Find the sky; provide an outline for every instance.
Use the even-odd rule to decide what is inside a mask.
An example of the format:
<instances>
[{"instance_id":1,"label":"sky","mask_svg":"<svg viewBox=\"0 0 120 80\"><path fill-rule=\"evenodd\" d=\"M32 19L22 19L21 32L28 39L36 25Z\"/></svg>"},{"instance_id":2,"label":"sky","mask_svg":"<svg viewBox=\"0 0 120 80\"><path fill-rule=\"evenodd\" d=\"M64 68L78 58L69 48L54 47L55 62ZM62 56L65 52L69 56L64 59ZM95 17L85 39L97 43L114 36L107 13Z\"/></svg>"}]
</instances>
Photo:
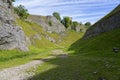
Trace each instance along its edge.
<instances>
[{"instance_id":1,"label":"sky","mask_svg":"<svg viewBox=\"0 0 120 80\"><path fill-rule=\"evenodd\" d=\"M30 14L43 15L43 16L52 15L53 12L59 12L61 16L62 17L67 16L72 17L73 22L74 21L83 22L81 23L91 22L92 24L96 22L107 14L111 11L119 4L120 4L120 0L16 0L16 2L14 4L15 6L20 5L20 4L25 6L26 9L28 9L28 11Z\"/></svg>"}]
</instances>

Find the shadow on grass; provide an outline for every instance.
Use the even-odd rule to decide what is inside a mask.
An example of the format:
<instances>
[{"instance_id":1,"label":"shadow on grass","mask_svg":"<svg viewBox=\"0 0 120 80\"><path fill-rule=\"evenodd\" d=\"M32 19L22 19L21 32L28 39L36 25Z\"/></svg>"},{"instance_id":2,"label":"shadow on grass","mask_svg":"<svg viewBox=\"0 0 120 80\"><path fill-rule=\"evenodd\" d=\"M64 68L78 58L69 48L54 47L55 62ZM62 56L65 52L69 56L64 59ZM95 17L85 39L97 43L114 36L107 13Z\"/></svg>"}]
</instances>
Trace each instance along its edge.
<instances>
[{"instance_id":1,"label":"shadow on grass","mask_svg":"<svg viewBox=\"0 0 120 80\"><path fill-rule=\"evenodd\" d=\"M76 54L80 54L80 55L72 55L66 58L56 57L58 58L51 58L46 60L42 60L45 62L44 65L40 66L37 70L37 71L36 75L29 79L27 80L120 80L120 58L120 52L116 54L112 52L112 48L117 45L120 46L120 39L119 34L120 34L119 30L115 30L104 34L102 34L93 38L91 38L84 40L80 39L71 45L68 51L74 51L71 53ZM79 53L83 53L85 54L81 54ZM116 37L117 35L117 39ZM115 35L112 35L113 34Z\"/></svg>"},{"instance_id":2,"label":"shadow on grass","mask_svg":"<svg viewBox=\"0 0 120 80\"><path fill-rule=\"evenodd\" d=\"M48 59L50 60L46 59L43 59L43 61L44 61L48 64L44 64L42 68L43 68L46 70L42 72L40 71L40 73L39 73L32 78L28 80L84 80L83 77L82 77L80 72L82 71L79 69L81 67L80 62L83 62L81 61L77 62L79 61L74 57L70 57L68 58L60 58ZM38 70L42 70L41 69L41 68L40 66Z\"/></svg>"},{"instance_id":3,"label":"shadow on grass","mask_svg":"<svg viewBox=\"0 0 120 80\"><path fill-rule=\"evenodd\" d=\"M107 68L105 65L105 63L107 60L110 64L110 65L115 65L116 63L115 64L111 64L112 63L114 63L114 61L107 59L96 57L79 56L73 55L74 56L70 56L66 58L56 57L58 58L44 59L35 59L38 60L43 60L45 63L37 69L36 74L36 75L29 79L27 80L118 80L120 79L119 74L120 76L120 72L117 71L117 70L120 66L118 65L114 67ZM118 63L117 61L117 64L120 64L120 60ZM102 78L104 79L99 79Z\"/></svg>"}]
</instances>

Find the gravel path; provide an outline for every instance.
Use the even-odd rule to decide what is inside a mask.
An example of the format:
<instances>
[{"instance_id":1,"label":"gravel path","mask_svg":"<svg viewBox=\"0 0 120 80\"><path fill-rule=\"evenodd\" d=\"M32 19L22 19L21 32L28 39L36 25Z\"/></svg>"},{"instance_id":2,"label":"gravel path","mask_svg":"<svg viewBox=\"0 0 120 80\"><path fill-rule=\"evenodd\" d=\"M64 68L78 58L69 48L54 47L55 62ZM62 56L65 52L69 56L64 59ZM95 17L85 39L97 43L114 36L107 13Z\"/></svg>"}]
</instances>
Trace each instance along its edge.
<instances>
[{"instance_id":1,"label":"gravel path","mask_svg":"<svg viewBox=\"0 0 120 80\"><path fill-rule=\"evenodd\" d=\"M35 75L35 73L34 73L38 66L41 66L44 62L44 60L46 60L57 57L64 58L68 57L68 55L61 50L54 50L51 52L52 56L47 57L42 60L34 60L26 64L15 67L5 69L1 71L0 72L0 80L26 80L31 77Z\"/></svg>"},{"instance_id":2,"label":"gravel path","mask_svg":"<svg viewBox=\"0 0 120 80\"><path fill-rule=\"evenodd\" d=\"M0 72L0 80L26 80L31 77L34 76L34 71L36 70L37 66L38 66L42 65L43 61L39 60L35 60L33 61L23 65L21 65L17 67L8 68L1 71Z\"/></svg>"}]
</instances>

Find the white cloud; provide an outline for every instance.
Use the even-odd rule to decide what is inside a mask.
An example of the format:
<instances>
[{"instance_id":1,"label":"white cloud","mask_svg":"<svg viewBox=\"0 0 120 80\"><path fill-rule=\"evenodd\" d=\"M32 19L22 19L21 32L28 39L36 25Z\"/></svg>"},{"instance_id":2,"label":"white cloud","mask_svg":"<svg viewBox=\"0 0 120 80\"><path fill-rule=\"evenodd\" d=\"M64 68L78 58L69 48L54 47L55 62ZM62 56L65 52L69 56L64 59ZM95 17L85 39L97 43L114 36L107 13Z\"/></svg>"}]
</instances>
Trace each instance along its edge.
<instances>
[{"instance_id":1,"label":"white cloud","mask_svg":"<svg viewBox=\"0 0 120 80\"><path fill-rule=\"evenodd\" d=\"M120 3L120 0L16 0L16 3L15 1L14 5L18 5L21 4L25 6L31 14L44 15L50 15L55 11L59 12L61 15L62 16L68 16L66 15L73 17L74 20L78 20L80 22L92 21L92 23L93 23L102 17L109 12L116 6Z\"/></svg>"}]
</instances>

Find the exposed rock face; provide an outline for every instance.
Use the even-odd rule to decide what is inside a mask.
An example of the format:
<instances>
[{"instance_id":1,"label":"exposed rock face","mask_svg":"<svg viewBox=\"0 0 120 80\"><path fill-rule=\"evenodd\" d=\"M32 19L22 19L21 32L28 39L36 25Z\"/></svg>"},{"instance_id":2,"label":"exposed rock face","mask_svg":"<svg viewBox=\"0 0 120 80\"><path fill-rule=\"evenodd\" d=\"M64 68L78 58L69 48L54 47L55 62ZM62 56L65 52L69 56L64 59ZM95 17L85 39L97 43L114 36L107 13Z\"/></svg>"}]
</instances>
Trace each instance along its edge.
<instances>
[{"instance_id":1,"label":"exposed rock face","mask_svg":"<svg viewBox=\"0 0 120 80\"><path fill-rule=\"evenodd\" d=\"M48 40L51 42L55 43L57 41L55 39L47 35L46 38Z\"/></svg>"},{"instance_id":2,"label":"exposed rock face","mask_svg":"<svg viewBox=\"0 0 120 80\"><path fill-rule=\"evenodd\" d=\"M0 50L6 49L5 50L17 49L25 51L29 51L28 50L26 42L27 39L24 33L20 27L18 25L17 27L14 21L14 18L12 14L12 5L11 0L0 0Z\"/></svg>"},{"instance_id":3,"label":"exposed rock face","mask_svg":"<svg viewBox=\"0 0 120 80\"><path fill-rule=\"evenodd\" d=\"M61 22L54 17L52 16L42 16L30 15L28 18L28 20L36 23L42 26L45 31L50 33L54 32L59 33L61 33L65 31L65 28L63 24L61 23L59 23Z\"/></svg>"},{"instance_id":4,"label":"exposed rock face","mask_svg":"<svg viewBox=\"0 0 120 80\"><path fill-rule=\"evenodd\" d=\"M79 25L75 27L72 26L71 29L75 30L77 32L85 32L85 26L83 25Z\"/></svg>"},{"instance_id":5,"label":"exposed rock face","mask_svg":"<svg viewBox=\"0 0 120 80\"><path fill-rule=\"evenodd\" d=\"M97 35L111 30L116 28L120 28L120 5L112 11L110 15L107 15L107 17L105 17L96 23L87 30L83 38L87 38L92 37Z\"/></svg>"}]
</instances>

